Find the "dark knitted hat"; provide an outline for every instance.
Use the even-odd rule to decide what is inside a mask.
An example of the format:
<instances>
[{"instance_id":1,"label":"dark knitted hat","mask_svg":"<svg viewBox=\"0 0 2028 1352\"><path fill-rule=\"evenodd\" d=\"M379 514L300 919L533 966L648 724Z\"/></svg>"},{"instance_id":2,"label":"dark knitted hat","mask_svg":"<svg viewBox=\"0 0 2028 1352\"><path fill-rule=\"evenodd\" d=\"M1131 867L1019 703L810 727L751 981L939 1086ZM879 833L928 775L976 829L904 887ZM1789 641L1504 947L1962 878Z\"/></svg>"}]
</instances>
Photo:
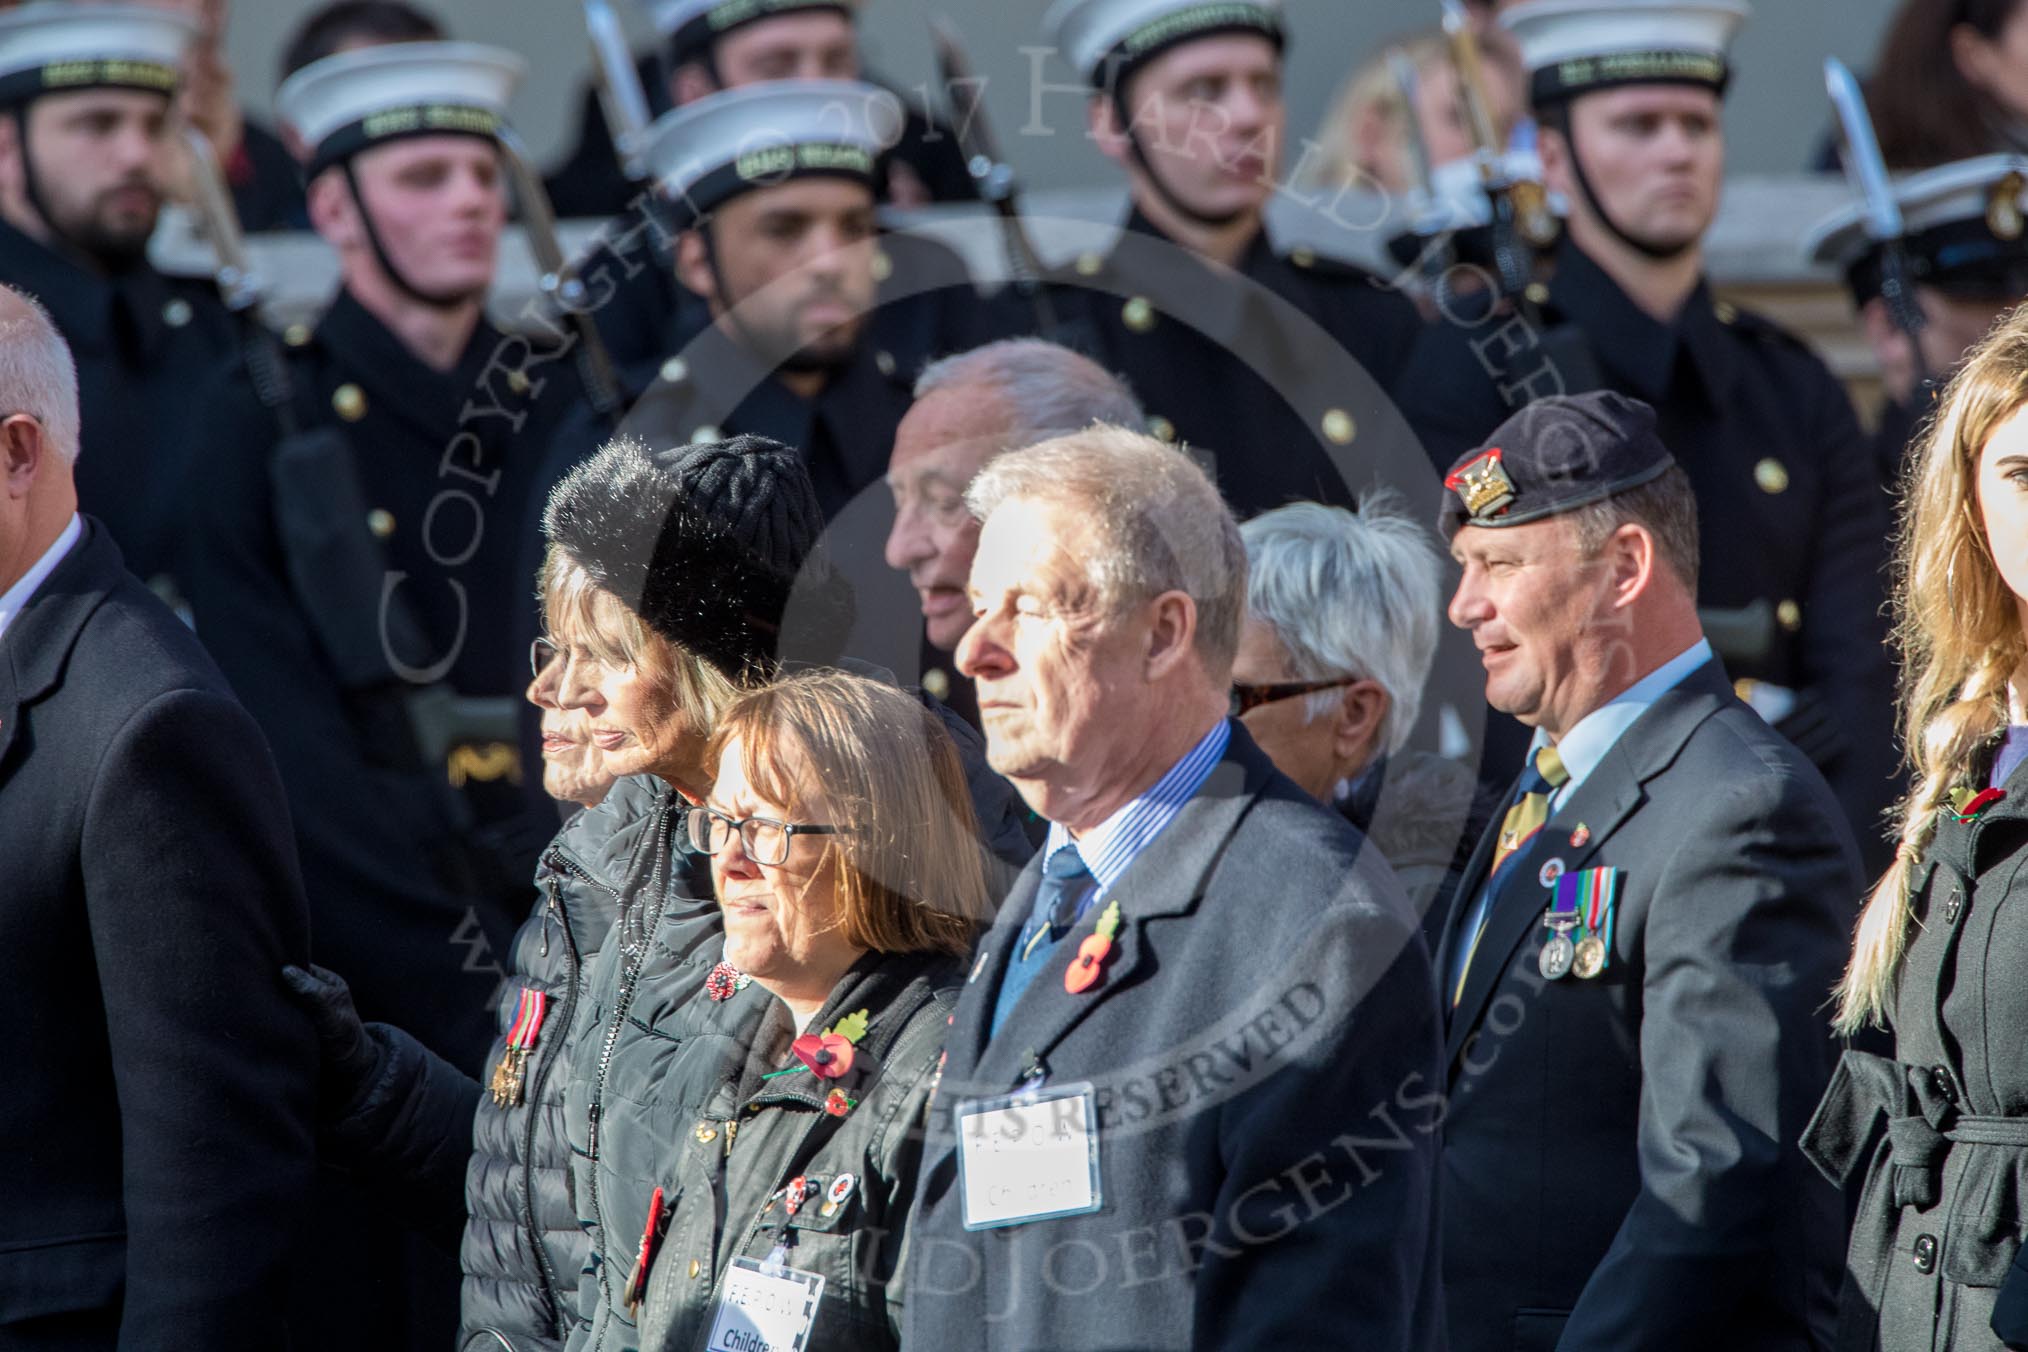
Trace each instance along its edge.
<instances>
[{"instance_id":1,"label":"dark knitted hat","mask_svg":"<svg viewBox=\"0 0 2028 1352\"><path fill-rule=\"evenodd\" d=\"M1657 479L1676 463L1657 436L1655 411L1643 402L1607 390L1572 396L1545 397L1524 406L1493 432L1484 445L1458 459L1444 482L1447 490L1439 523L1447 541L1464 525L1493 528L1518 525L1577 509Z\"/></svg>"},{"instance_id":2,"label":"dark knitted hat","mask_svg":"<svg viewBox=\"0 0 2028 1352\"><path fill-rule=\"evenodd\" d=\"M764 437L741 436L653 452L638 439L619 437L570 471L551 492L544 517L544 535L639 616L650 629L743 684L771 678L781 658L784 622L795 597L797 656L816 661L834 660L852 620L851 594L817 551L824 520L808 471L797 451Z\"/></svg>"}]
</instances>

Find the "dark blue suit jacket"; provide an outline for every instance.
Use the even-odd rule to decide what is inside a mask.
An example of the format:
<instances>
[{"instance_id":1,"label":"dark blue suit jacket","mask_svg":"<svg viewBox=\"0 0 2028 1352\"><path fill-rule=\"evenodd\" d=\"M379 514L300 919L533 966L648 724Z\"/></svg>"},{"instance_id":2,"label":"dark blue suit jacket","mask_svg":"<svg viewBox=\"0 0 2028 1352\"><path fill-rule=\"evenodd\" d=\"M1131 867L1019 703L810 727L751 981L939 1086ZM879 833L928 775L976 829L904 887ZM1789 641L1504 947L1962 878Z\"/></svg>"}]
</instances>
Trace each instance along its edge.
<instances>
[{"instance_id":1,"label":"dark blue suit jacket","mask_svg":"<svg viewBox=\"0 0 2028 1352\"><path fill-rule=\"evenodd\" d=\"M0 1347L11 1349L229 1350L282 1348L290 1260L310 1191L317 1048L307 1017L287 998L279 967L307 959L308 923L280 784L262 736L190 633L128 573L106 529L87 517L84 534L0 638L0 976L0 1024L9 1043L0 1109Z\"/></svg>"},{"instance_id":2,"label":"dark blue suit jacket","mask_svg":"<svg viewBox=\"0 0 2028 1352\"><path fill-rule=\"evenodd\" d=\"M1124 920L1098 986L1068 994L1063 976L1096 913L1066 937L989 1042L993 999L1040 880L1032 862L1001 910L957 1006L931 1124L905 1289L904 1348L931 1349L1436 1349L1442 1347L1434 1195L1441 1094L1439 1022L1428 956L1414 915L1391 872L1353 827L1282 777L1236 722L1228 750L1204 786L1109 891ZM960 1100L1009 1093L1032 1063L1045 1066L1050 1086L1090 1080L1096 1090L1103 1208L1093 1213L970 1233L962 1227L952 1109Z\"/></svg>"},{"instance_id":3,"label":"dark blue suit jacket","mask_svg":"<svg viewBox=\"0 0 2028 1352\"><path fill-rule=\"evenodd\" d=\"M1844 1233L1839 1199L1796 1147L1836 1060L1826 1004L1843 965L1860 892L1855 846L1836 801L1817 770L1733 694L1721 664L1712 661L1664 694L1628 729L1508 866L1447 1031L1449 1113L1444 1126L1444 1281L1453 1349L1756 1349L1801 1352L1827 1343ZM1621 869L1611 961L1597 978L1546 980L1537 968L1550 892L1539 880L1551 858L1570 870ZM1437 969L1447 975L1499 829L1493 824L1468 865L1443 938Z\"/></svg>"}]
</instances>

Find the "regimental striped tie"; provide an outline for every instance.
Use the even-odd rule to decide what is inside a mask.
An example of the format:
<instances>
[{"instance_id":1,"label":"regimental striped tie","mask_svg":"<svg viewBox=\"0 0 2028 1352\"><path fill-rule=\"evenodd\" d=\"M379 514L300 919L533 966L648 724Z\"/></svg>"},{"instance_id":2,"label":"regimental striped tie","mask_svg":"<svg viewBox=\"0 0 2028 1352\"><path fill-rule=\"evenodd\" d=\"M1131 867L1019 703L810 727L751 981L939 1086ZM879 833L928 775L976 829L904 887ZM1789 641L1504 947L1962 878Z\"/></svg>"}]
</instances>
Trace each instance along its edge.
<instances>
[{"instance_id":1,"label":"regimental striped tie","mask_svg":"<svg viewBox=\"0 0 2028 1352\"><path fill-rule=\"evenodd\" d=\"M1457 972L1451 1004L1455 1007L1461 999L1466 977L1490 916L1493 895L1502 866L1528 843L1549 819L1549 801L1556 790L1569 781L1569 774L1553 746L1543 746L1536 751L1518 786L1518 796L1505 815L1486 882L1472 917L1469 944Z\"/></svg>"}]
</instances>

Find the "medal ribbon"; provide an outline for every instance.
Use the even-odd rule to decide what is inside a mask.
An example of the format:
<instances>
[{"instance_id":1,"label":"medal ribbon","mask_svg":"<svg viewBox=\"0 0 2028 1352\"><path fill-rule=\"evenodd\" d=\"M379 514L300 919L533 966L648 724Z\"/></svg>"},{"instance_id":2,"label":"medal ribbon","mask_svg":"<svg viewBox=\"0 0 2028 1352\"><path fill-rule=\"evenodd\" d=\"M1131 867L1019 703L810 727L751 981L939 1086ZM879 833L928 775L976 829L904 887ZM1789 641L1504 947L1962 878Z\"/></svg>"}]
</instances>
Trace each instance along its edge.
<instances>
[{"instance_id":1,"label":"medal ribbon","mask_svg":"<svg viewBox=\"0 0 2028 1352\"><path fill-rule=\"evenodd\" d=\"M1612 946L1612 930L1619 879L1617 870L1611 868L1587 869L1581 877L1586 911L1586 929L1600 939L1609 954Z\"/></svg>"},{"instance_id":2,"label":"medal ribbon","mask_svg":"<svg viewBox=\"0 0 2028 1352\"><path fill-rule=\"evenodd\" d=\"M1568 919L1575 923L1578 917L1579 905L1579 888L1582 876L1565 873L1557 878L1553 901L1545 921L1553 929L1558 927L1549 922L1553 920Z\"/></svg>"},{"instance_id":3,"label":"medal ribbon","mask_svg":"<svg viewBox=\"0 0 2028 1352\"><path fill-rule=\"evenodd\" d=\"M545 992L523 987L515 1020L508 1037L507 1046L511 1049L530 1051L535 1047L545 1017L548 997Z\"/></svg>"}]
</instances>

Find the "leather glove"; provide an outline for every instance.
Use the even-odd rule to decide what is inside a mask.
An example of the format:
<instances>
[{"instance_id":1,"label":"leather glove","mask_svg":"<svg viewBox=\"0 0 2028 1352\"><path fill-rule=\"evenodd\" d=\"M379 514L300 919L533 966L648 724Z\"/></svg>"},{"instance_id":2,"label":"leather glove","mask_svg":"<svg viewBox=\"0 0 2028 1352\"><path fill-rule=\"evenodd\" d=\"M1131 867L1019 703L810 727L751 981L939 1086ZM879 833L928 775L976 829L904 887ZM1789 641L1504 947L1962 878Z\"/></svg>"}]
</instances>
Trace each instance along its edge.
<instances>
[{"instance_id":1,"label":"leather glove","mask_svg":"<svg viewBox=\"0 0 2028 1352\"><path fill-rule=\"evenodd\" d=\"M281 972L293 998L311 1018L319 1042L321 1117L327 1127L345 1119L364 1100L383 1074L386 1049L381 1041L369 1035L354 1006L348 984L335 973L314 964L307 968L288 965Z\"/></svg>"}]
</instances>

